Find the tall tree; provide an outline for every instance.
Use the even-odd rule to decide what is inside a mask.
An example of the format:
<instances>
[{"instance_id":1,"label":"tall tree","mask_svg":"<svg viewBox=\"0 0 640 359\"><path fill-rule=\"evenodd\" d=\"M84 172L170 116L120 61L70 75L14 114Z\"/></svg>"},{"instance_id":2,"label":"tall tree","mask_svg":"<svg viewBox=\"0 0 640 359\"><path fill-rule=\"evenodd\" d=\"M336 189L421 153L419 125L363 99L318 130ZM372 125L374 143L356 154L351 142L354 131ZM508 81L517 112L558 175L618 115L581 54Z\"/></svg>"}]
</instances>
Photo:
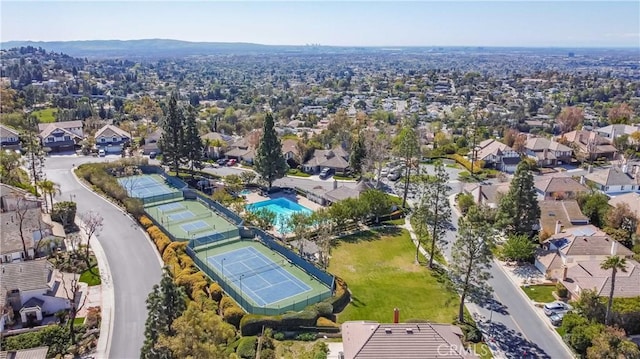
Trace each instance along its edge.
<instances>
[{"instance_id":1,"label":"tall tree","mask_svg":"<svg viewBox=\"0 0 640 359\"><path fill-rule=\"evenodd\" d=\"M612 308L616 277L618 271L626 272L626 258L615 255L614 256L610 256L601 263L601 269L606 270L612 269L610 291L607 306L605 317L605 325L609 325L611 317L611 308Z\"/></svg>"},{"instance_id":2,"label":"tall tree","mask_svg":"<svg viewBox=\"0 0 640 359\"><path fill-rule=\"evenodd\" d=\"M145 340L141 352L141 358L146 359L158 359L171 358L171 354L168 348L157 346L159 338L163 335L171 336L175 334L174 330L171 326L175 319L181 316L186 307L185 296L183 289L175 284L172 278L168 267L163 267L163 275L160 282L154 286L146 301L147 305L148 315L145 325Z\"/></svg>"},{"instance_id":3,"label":"tall tree","mask_svg":"<svg viewBox=\"0 0 640 359\"><path fill-rule=\"evenodd\" d=\"M81 224L81 228L85 235L87 239L85 250L85 259L87 266L91 269L90 262L90 247L91 239L99 234L103 226L103 217L97 212L91 210L81 214L80 218L82 222Z\"/></svg>"},{"instance_id":4,"label":"tall tree","mask_svg":"<svg viewBox=\"0 0 640 359\"><path fill-rule=\"evenodd\" d=\"M268 184L269 189L275 180L284 177L288 169L288 166L282 152L282 146L274 128L274 121L270 112L265 117L262 137L257 148L254 166L256 171Z\"/></svg>"},{"instance_id":5,"label":"tall tree","mask_svg":"<svg viewBox=\"0 0 640 359\"><path fill-rule=\"evenodd\" d=\"M376 178L376 183L375 188L380 188L381 173L384 163L384 161L388 154L388 147L389 141L388 137L384 131L377 131L374 129L365 129L363 132L363 137L365 145L366 155L364 163L366 170L372 172Z\"/></svg>"},{"instance_id":6,"label":"tall tree","mask_svg":"<svg viewBox=\"0 0 640 359\"><path fill-rule=\"evenodd\" d=\"M39 186L43 194L45 201L45 208L48 213L49 209L49 202L53 210L53 196L57 194L61 194L60 185L48 179L44 179L38 183L38 187ZM47 203L47 196L49 197L49 201Z\"/></svg>"},{"instance_id":7,"label":"tall tree","mask_svg":"<svg viewBox=\"0 0 640 359\"><path fill-rule=\"evenodd\" d=\"M361 175L363 167L363 163L366 156L366 150L365 145L364 138L363 134L359 132L356 137L351 146L351 151L349 159L349 165L352 171L356 174Z\"/></svg>"},{"instance_id":8,"label":"tall tree","mask_svg":"<svg viewBox=\"0 0 640 359\"><path fill-rule=\"evenodd\" d=\"M38 120L32 116L27 119L27 128L23 136L22 141L23 149L27 158L27 163L32 182L34 186L42 179L45 159L45 151L38 137ZM35 188L35 193L38 197L38 191L36 186Z\"/></svg>"},{"instance_id":9,"label":"tall tree","mask_svg":"<svg viewBox=\"0 0 640 359\"><path fill-rule=\"evenodd\" d=\"M611 327L606 327L605 329L593 338L591 346L587 348L587 352L586 359L603 359L607 358L618 359L640 359L640 348L632 341L627 339L626 336L625 331L622 329Z\"/></svg>"},{"instance_id":10,"label":"tall tree","mask_svg":"<svg viewBox=\"0 0 640 359\"><path fill-rule=\"evenodd\" d=\"M491 263L492 254L491 249L493 245L491 239L491 230L482 216L477 207L473 206L469 211L466 216L461 219L459 223L459 229L457 237L452 249L452 254L453 260L450 265L452 280L458 289L460 296L458 319L459 323L464 321L464 303L467 296L471 294L480 294L491 289L487 284L487 280L491 277L489 270Z\"/></svg>"},{"instance_id":11,"label":"tall tree","mask_svg":"<svg viewBox=\"0 0 640 359\"><path fill-rule=\"evenodd\" d=\"M14 151L6 151L2 150L0 153L0 182L8 184L14 186L20 183L21 179L20 173L24 171L20 168L24 163L20 154L19 154Z\"/></svg>"},{"instance_id":12,"label":"tall tree","mask_svg":"<svg viewBox=\"0 0 640 359\"><path fill-rule=\"evenodd\" d=\"M584 113L582 109L578 107L564 107L561 111L556 120L559 126L561 134L572 131L577 128L578 125L581 124L584 118Z\"/></svg>"},{"instance_id":13,"label":"tall tree","mask_svg":"<svg viewBox=\"0 0 640 359\"><path fill-rule=\"evenodd\" d=\"M173 321L171 328L175 334L171 336L164 334L159 338L159 345L170 350L174 357L179 358L208 358L212 359L221 358L219 359L228 358L228 353L225 353L226 345L235 339L236 333L235 329L232 324L225 323L215 310L216 303L205 297L201 302L194 301L190 302L184 313Z\"/></svg>"},{"instance_id":14,"label":"tall tree","mask_svg":"<svg viewBox=\"0 0 640 359\"><path fill-rule=\"evenodd\" d=\"M613 106L608 112L607 117L610 124L628 124L631 120L633 116L633 109L626 103L622 103Z\"/></svg>"},{"instance_id":15,"label":"tall tree","mask_svg":"<svg viewBox=\"0 0 640 359\"><path fill-rule=\"evenodd\" d=\"M523 161L518 165L511 183L508 193L502 197L499 203L498 216L498 223L510 234L520 235L524 234L531 237L534 232L534 227L539 224L540 210L534 185L533 176L527 163Z\"/></svg>"},{"instance_id":16,"label":"tall tree","mask_svg":"<svg viewBox=\"0 0 640 359\"><path fill-rule=\"evenodd\" d=\"M394 139L393 143L394 145L394 153L398 156L403 158L406 168L402 207L406 207L407 196L410 178L410 171L413 165L413 157L419 155L419 144L417 134L412 124L406 123L402 129Z\"/></svg>"},{"instance_id":17,"label":"tall tree","mask_svg":"<svg viewBox=\"0 0 640 359\"><path fill-rule=\"evenodd\" d=\"M169 165L172 171L179 175L179 171L180 165L184 163L184 128L185 118L181 108L178 107L177 100L177 95L175 92L170 98L168 105L167 114L162 126L163 132L159 142L159 147L162 152L162 163Z\"/></svg>"},{"instance_id":18,"label":"tall tree","mask_svg":"<svg viewBox=\"0 0 640 359\"><path fill-rule=\"evenodd\" d=\"M441 161L435 163L434 175L429 177L424 185L418 212L421 216L418 220L424 221L430 230L430 250L429 267L432 268L436 247L440 245L446 232L451 220L451 210L448 195L451 188L448 184L449 177Z\"/></svg>"},{"instance_id":19,"label":"tall tree","mask_svg":"<svg viewBox=\"0 0 640 359\"><path fill-rule=\"evenodd\" d=\"M193 173L194 168L199 169L203 168L202 162L204 154L204 147L202 139L200 137L196 120L195 108L190 107L187 113L184 134L184 144L183 149L184 151L183 156L189 164L191 172Z\"/></svg>"}]
</instances>

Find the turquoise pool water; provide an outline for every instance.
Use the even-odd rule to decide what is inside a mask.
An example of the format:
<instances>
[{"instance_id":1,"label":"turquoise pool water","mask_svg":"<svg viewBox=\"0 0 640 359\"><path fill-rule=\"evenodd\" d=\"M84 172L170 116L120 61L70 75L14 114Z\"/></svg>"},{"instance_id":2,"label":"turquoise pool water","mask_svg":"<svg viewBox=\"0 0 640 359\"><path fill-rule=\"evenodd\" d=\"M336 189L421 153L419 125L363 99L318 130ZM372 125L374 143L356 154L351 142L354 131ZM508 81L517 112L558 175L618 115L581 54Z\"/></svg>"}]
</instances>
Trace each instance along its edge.
<instances>
[{"instance_id":1,"label":"turquoise pool water","mask_svg":"<svg viewBox=\"0 0 640 359\"><path fill-rule=\"evenodd\" d=\"M279 233L289 233L292 229L287 228L286 221L295 213L303 212L302 213L312 214L311 210L299 204L285 198L275 198L277 199L272 199L247 205L247 210L254 212L264 209L268 210L276 214L276 218L274 226Z\"/></svg>"},{"instance_id":2,"label":"turquoise pool water","mask_svg":"<svg viewBox=\"0 0 640 359\"><path fill-rule=\"evenodd\" d=\"M248 195L252 193L252 191L248 189L244 189L238 193L241 195Z\"/></svg>"}]
</instances>

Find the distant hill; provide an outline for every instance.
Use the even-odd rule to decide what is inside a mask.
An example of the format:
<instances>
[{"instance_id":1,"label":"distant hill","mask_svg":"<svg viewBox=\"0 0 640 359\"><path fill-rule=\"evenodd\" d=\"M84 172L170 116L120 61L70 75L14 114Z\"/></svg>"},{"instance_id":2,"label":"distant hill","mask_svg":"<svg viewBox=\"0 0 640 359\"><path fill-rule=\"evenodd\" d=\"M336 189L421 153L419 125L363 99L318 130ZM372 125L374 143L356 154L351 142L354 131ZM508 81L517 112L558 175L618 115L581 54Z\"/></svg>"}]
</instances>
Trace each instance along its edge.
<instances>
[{"instance_id":1,"label":"distant hill","mask_svg":"<svg viewBox=\"0 0 640 359\"><path fill-rule=\"evenodd\" d=\"M12 41L0 43L0 49L7 49L26 46L41 47L45 50L59 52L78 57L156 57L202 55L252 53L283 52L299 52L315 48L308 46L294 46L266 45L247 43L203 42L193 42L163 39L145 39L141 40L100 40L43 42L39 41Z\"/></svg>"}]
</instances>

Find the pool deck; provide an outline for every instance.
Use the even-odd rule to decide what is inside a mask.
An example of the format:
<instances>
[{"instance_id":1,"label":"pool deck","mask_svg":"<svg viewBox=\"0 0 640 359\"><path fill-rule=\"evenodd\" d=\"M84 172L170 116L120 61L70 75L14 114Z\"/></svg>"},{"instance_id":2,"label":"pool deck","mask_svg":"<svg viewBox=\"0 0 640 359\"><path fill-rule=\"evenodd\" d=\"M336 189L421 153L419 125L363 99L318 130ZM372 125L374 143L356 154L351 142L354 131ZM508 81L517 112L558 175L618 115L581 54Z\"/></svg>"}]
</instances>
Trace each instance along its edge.
<instances>
[{"instance_id":1,"label":"pool deck","mask_svg":"<svg viewBox=\"0 0 640 359\"><path fill-rule=\"evenodd\" d=\"M262 196L256 192L252 192L252 193L245 196L246 198L247 204L251 204L264 201L271 199L282 198L282 197L286 198L303 206L315 212L320 209L324 208L324 207L314 202L313 202L302 196L294 194L288 194L280 192L269 195L268 197Z\"/></svg>"}]
</instances>

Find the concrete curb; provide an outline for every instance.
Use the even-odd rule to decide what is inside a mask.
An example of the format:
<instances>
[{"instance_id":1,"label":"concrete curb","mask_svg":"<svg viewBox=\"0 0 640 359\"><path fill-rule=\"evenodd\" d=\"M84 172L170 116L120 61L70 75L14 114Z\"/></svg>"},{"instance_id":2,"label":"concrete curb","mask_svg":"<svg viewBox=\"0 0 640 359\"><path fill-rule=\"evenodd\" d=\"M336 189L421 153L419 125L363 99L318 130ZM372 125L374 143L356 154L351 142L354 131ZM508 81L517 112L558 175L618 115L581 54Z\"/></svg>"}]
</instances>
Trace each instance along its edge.
<instances>
[{"instance_id":1,"label":"concrete curb","mask_svg":"<svg viewBox=\"0 0 640 359\"><path fill-rule=\"evenodd\" d=\"M112 278L107 257L100 243L99 237L97 236L91 244L91 247L98 262L101 278L107 278L107 285L103 282L103 292L101 314L101 320L100 335L98 341L95 355L96 359L106 359L110 358L111 340L114 326L115 302L115 296ZM148 243L152 246L161 267L164 265L162 259L147 233L139 226L134 218L120 207L115 204L94 191L81 180L75 173L76 167L72 167L71 173L74 178L80 185L117 209L134 222L139 230L144 233Z\"/></svg>"},{"instance_id":2,"label":"concrete curb","mask_svg":"<svg viewBox=\"0 0 640 359\"><path fill-rule=\"evenodd\" d=\"M535 307L535 302L528 297L524 292L520 286L516 283L503 266L498 260L494 258L492 263L499 268L512 283L516 287L519 294L521 296L529 303L533 306L533 309L536 314L545 324L548 328L556 337L560 342L565 350L569 355L570 358L576 358L575 355L564 341L560 335L550 323L548 318L542 314L540 312L539 308Z\"/></svg>"}]
</instances>

